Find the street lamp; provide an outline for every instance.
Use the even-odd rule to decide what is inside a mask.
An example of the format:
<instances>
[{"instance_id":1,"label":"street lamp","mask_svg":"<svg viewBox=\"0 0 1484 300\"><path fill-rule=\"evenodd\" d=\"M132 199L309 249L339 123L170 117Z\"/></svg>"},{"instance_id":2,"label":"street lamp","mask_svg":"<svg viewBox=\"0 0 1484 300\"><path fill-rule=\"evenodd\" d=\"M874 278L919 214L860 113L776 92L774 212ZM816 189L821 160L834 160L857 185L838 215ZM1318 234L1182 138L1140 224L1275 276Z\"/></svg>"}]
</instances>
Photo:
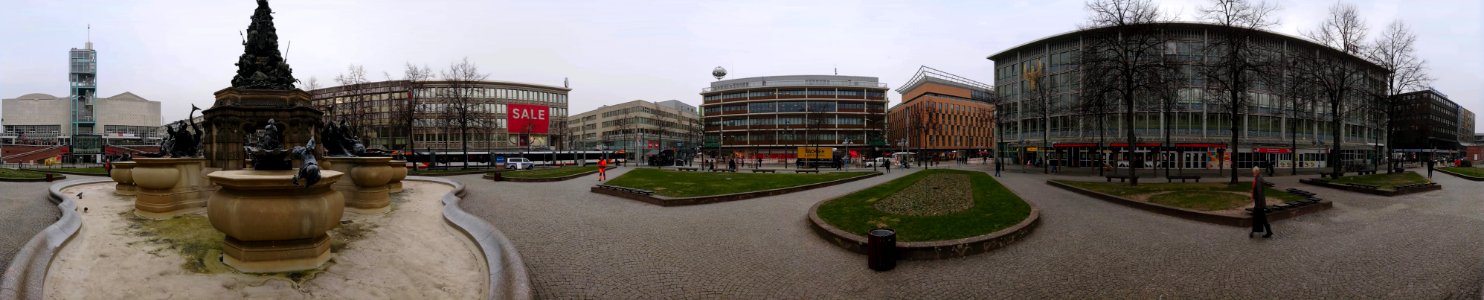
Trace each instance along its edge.
<instances>
[{"instance_id":1,"label":"street lamp","mask_svg":"<svg viewBox=\"0 0 1484 300\"><path fill-rule=\"evenodd\" d=\"M851 161L851 156L849 150L850 145L852 144L852 140L847 138L844 141L846 160L847 165L852 162Z\"/></svg>"}]
</instances>

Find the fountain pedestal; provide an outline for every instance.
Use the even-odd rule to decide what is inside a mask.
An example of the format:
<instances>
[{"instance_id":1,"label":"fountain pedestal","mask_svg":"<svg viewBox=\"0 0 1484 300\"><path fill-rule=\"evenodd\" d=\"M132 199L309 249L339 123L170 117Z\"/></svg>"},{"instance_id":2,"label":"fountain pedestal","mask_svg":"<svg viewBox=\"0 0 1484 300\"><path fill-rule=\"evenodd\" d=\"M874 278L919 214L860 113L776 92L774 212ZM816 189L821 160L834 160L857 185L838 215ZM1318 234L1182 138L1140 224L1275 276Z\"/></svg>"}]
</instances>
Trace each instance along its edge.
<instances>
[{"instance_id":1,"label":"fountain pedestal","mask_svg":"<svg viewBox=\"0 0 1484 300\"><path fill-rule=\"evenodd\" d=\"M189 213L206 206L208 198L213 190L203 173L206 160L198 158L136 158L130 176L137 187L135 203L135 214L142 217L157 219L169 218L182 214Z\"/></svg>"},{"instance_id":2,"label":"fountain pedestal","mask_svg":"<svg viewBox=\"0 0 1484 300\"><path fill-rule=\"evenodd\" d=\"M346 174L350 180L342 180L332 185L333 189L340 192L345 198L345 206L347 210L355 213L368 214L386 213L390 208L388 184L393 176L393 170L389 165L390 157L326 157L321 160L321 164L332 170Z\"/></svg>"},{"instance_id":3,"label":"fountain pedestal","mask_svg":"<svg viewBox=\"0 0 1484 300\"><path fill-rule=\"evenodd\" d=\"M398 193L402 192L403 188L402 182L408 174L408 170L406 166L406 161L402 160L391 160L388 165L392 168L391 172L392 176L390 181L388 184L389 193Z\"/></svg>"},{"instance_id":4,"label":"fountain pedestal","mask_svg":"<svg viewBox=\"0 0 1484 300\"><path fill-rule=\"evenodd\" d=\"M341 180L343 173L335 171L320 171L321 181L309 187L296 186L291 181L297 170L236 170L212 172L207 177L222 188L212 194L207 212L211 225L226 235L223 245L223 263L240 271L250 273L285 272L317 268L330 259L328 230L338 226L344 210L345 198L330 187Z\"/></svg>"},{"instance_id":5,"label":"fountain pedestal","mask_svg":"<svg viewBox=\"0 0 1484 300\"><path fill-rule=\"evenodd\" d=\"M112 168L109 173L110 177L116 182L114 193L118 195L131 196L136 195L137 191L132 175L132 171L136 164L134 161L121 161L112 163Z\"/></svg>"}]
</instances>

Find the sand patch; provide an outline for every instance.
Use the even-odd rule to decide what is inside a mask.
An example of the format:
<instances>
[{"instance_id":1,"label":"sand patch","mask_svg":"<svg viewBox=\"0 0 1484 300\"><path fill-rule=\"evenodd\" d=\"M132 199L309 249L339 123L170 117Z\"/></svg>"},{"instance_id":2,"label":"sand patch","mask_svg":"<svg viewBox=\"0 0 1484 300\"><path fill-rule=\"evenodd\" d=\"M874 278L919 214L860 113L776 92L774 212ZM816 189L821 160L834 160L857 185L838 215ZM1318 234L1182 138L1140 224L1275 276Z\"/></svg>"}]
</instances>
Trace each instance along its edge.
<instances>
[{"instance_id":1,"label":"sand patch","mask_svg":"<svg viewBox=\"0 0 1484 300\"><path fill-rule=\"evenodd\" d=\"M379 215L360 215L347 212L342 219L351 221L332 231L334 257L321 270L278 274L243 274L217 268L218 260L195 260L182 249L199 250L202 234L143 234L152 230L207 224L201 215L164 221L172 223L153 228L129 219L133 211L132 197L112 195L113 182L76 186L62 191L68 194L84 193L78 205L83 221L81 229L58 253L49 268L45 283L45 297L52 299L127 299L152 298L216 299L225 298L320 299L464 299L485 297L488 277L484 262L475 245L443 220L441 197L452 187L436 183L405 181L403 193L392 195L393 211ZM197 242L171 240L171 236L190 237ZM220 257L207 251L205 257Z\"/></svg>"}]
</instances>

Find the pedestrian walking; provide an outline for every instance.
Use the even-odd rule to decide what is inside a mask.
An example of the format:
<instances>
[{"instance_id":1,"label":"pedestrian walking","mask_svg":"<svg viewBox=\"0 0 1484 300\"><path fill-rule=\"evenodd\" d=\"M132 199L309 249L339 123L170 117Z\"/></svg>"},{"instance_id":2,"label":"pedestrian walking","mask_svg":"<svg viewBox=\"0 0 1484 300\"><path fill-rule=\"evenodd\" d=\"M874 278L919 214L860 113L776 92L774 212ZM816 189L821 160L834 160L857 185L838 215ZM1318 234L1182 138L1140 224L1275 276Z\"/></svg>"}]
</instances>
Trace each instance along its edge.
<instances>
[{"instance_id":1,"label":"pedestrian walking","mask_svg":"<svg viewBox=\"0 0 1484 300\"><path fill-rule=\"evenodd\" d=\"M888 160L885 164L886 173L891 173L891 167L892 163L889 161Z\"/></svg>"},{"instance_id":2,"label":"pedestrian walking","mask_svg":"<svg viewBox=\"0 0 1484 300\"><path fill-rule=\"evenodd\" d=\"M995 177L1001 177L1001 171L1003 168L1003 164L1000 158L997 157L995 160Z\"/></svg>"},{"instance_id":3,"label":"pedestrian walking","mask_svg":"<svg viewBox=\"0 0 1484 300\"><path fill-rule=\"evenodd\" d=\"M606 179L606 170L607 164L608 164L606 159L601 159L603 160L599 160L598 167L598 181L605 181Z\"/></svg>"},{"instance_id":4,"label":"pedestrian walking","mask_svg":"<svg viewBox=\"0 0 1484 300\"><path fill-rule=\"evenodd\" d=\"M729 170L734 171L737 169L736 159L729 159L728 162L728 166Z\"/></svg>"},{"instance_id":5,"label":"pedestrian walking","mask_svg":"<svg viewBox=\"0 0 1484 300\"><path fill-rule=\"evenodd\" d=\"M1253 186L1251 192L1253 198L1252 223L1252 230L1249 234L1249 238L1252 238L1254 234L1261 232L1264 238L1270 238L1273 233L1272 229L1267 217L1265 195L1265 186L1263 183L1262 172L1260 168L1256 167L1252 168L1253 178Z\"/></svg>"}]
</instances>

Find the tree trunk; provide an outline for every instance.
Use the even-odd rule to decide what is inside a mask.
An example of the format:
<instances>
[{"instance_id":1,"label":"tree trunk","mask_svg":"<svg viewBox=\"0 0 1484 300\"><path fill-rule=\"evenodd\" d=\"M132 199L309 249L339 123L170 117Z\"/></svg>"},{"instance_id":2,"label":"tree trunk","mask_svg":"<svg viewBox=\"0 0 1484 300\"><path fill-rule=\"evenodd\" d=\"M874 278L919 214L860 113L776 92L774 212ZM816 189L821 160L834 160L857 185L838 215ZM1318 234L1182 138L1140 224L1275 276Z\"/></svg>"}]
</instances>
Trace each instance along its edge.
<instances>
[{"instance_id":1,"label":"tree trunk","mask_svg":"<svg viewBox=\"0 0 1484 300\"><path fill-rule=\"evenodd\" d=\"M1125 119L1127 138L1127 158L1129 161L1129 176L1130 185L1135 186L1138 184L1138 178L1136 160L1134 159L1136 143L1136 131L1134 127L1134 121L1135 117L1134 112L1134 96L1132 92L1124 92L1125 113L1126 111ZM1131 81L1131 77L1126 77L1125 81ZM1132 82L1128 82L1126 86L1132 86Z\"/></svg>"},{"instance_id":2,"label":"tree trunk","mask_svg":"<svg viewBox=\"0 0 1484 300\"><path fill-rule=\"evenodd\" d=\"M1233 83L1229 90L1229 114L1231 141L1228 151L1226 155L1233 156L1238 156L1239 150L1239 127L1237 119L1240 107L1245 104L1240 97L1243 89L1241 80L1237 78L1239 72L1231 72ZM1238 181L1238 171L1235 165L1232 164L1229 184L1236 184ZM1219 161L1225 162L1225 157L1218 157Z\"/></svg>"},{"instance_id":3,"label":"tree trunk","mask_svg":"<svg viewBox=\"0 0 1484 300\"><path fill-rule=\"evenodd\" d=\"M1339 112L1340 105L1343 100L1343 96L1336 96L1331 99L1332 127L1331 131L1333 144L1329 158L1331 165L1332 173L1333 178L1338 178L1344 174L1340 162L1341 152L1340 137L1343 121Z\"/></svg>"},{"instance_id":4,"label":"tree trunk","mask_svg":"<svg viewBox=\"0 0 1484 300\"><path fill-rule=\"evenodd\" d=\"M467 122L461 122L460 126L461 140L461 145L462 151L461 155L463 158L463 168L468 170L469 166L468 144L468 140L467 129L468 129Z\"/></svg>"}]
</instances>

